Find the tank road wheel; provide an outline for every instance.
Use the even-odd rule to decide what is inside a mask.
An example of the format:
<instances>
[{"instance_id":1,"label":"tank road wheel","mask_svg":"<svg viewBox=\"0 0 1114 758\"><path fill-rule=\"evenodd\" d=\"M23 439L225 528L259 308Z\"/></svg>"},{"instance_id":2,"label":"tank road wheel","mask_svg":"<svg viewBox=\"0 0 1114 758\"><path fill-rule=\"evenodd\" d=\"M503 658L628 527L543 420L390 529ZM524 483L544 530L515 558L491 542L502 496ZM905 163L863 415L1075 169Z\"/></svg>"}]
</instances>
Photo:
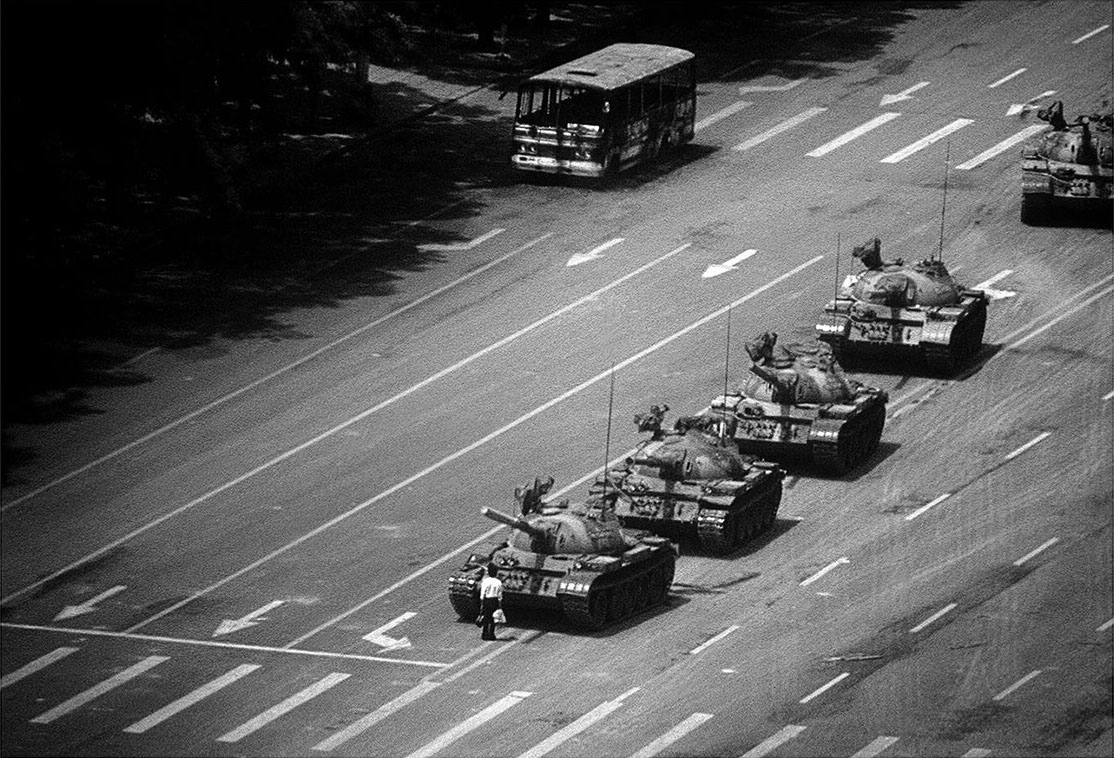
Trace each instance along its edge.
<instances>
[{"instance_id":1,"label":"tank road wheel","mask_svg":"<svg viewBox=\"0 0 1114 758\"><path fill-rule=\"evenodd\" d=\"M453 608L461 620L474 621L480 613L480 606L479 599L477 594L460 594L450 591L450 601Z\"/></svg>"},{"instance_id":2,"label":"tank road wheel","mask_svg":"<svg viewBox=\"0 0 1114 758\"><path fill-rule=\"evenodd\" d=\"M610 589L604 588L590 587L588 593L586 608L586 617L581 617L578 621L581 625L594 630L602 628L609 622L610 602Z\"/></svg>"},{"instance_id":3,"label":"tank road wheel","mask_svg":"<svg viewBox=\"0 0 1114 758\"><path fill-rule=\"evenodd\" d=\"M632 615L633 611L633 599L630 594L631 586L630 580L616 585L611 589L611 607L610 620L613 622L618 622Z\"/></svg>"},{"instance_id":4,"label":"tank road wheel","mask_svg":"<svg viewBox=\"0 0 1114 758\"><path fill-rule=\"evenodd\" d=\"M740 515L738 511L727 511L716 509L701 510L702 517L698 531L698 538L702 547L709 552L716 555L722 555L732 552L739 539Z\"/></svg>"}]
</instances>

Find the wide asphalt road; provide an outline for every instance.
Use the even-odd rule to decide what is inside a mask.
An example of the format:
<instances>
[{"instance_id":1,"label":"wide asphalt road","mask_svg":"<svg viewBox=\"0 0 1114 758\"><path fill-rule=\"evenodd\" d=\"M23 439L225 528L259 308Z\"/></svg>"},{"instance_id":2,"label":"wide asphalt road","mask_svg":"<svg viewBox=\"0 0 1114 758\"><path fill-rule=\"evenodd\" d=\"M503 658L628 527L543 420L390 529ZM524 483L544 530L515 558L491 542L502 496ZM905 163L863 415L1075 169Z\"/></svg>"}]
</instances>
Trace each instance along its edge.
<instances>
[{"instance_id":1,"label":"wide asphalt road","mask_svg":"<svg viewBox=\"0 0 1114 758\"><path fill-rule=\"evenodd\" d=\"M462 188L453 207L409 206L406 224L368 230L368 252L424 243L437 264L401 274L392 294L286 314L300 340L221 343L208 352L161 350L136 359L152 381L91 396L100 413L19 431L18 445L37 451L36 462L2 492L2 748L5 755L745 756L922 756L1107 755L1111 754L1113 251L1109 229L1085 225L1030 227L1019 222L1019 140L1036 132L1035 107L1062 98L1068 116L1110 106L1113 14L1110 2L973 2L916 9L871 58L831 62L797 78L729 73L701 82L697 140L665 164L638 171L608 190L521 181ZM551 497L581 498L598 469L638 444L632 415L664 401L674 416L698 411L747 372L743 341L770 329L787 341L807 339L839 278L853 270L849 246L878 235L885 257L941 255L962 282L993 293L985 346L972 366L950 378L922 376L901 364L853 375L890 393L884 440L868 464L838 479L792 465L775 529L731 556L715 557L685 543L667 604L600 633L584 633L547 614L512 614L497 643L451 612L445 578L479 545L505 538L507 530L479 516L481 505L513 511L513 487L547 473L557 479ZM511 100L483 90L456 107L495 114L468 135L504 140ZM816 43L850 30L831 18L817 20ZM708 267L742 258L715 277Z\"/></svg>"}]
</instances>

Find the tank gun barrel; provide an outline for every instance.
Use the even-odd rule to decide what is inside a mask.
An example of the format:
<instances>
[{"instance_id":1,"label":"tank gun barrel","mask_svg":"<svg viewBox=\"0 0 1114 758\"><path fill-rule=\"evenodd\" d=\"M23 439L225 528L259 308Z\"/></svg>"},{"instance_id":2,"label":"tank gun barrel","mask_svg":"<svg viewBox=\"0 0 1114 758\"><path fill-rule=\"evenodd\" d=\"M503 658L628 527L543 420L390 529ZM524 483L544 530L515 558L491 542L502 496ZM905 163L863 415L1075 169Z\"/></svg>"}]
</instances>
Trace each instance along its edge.
<instances>
[{"instance_id":1,"label":"tank gun barrel","mask_svg":"<svg viewBox=\"0 0 1114 758\"><path fill-rule=\"evenodd\" d=\"M534 526L521 517L513 517L494 509L487 507L481 507L481 513L488 518L510 527L527 533L534 536L540 536L544 534L544 530Z\"/></svg>"}]
</instances>

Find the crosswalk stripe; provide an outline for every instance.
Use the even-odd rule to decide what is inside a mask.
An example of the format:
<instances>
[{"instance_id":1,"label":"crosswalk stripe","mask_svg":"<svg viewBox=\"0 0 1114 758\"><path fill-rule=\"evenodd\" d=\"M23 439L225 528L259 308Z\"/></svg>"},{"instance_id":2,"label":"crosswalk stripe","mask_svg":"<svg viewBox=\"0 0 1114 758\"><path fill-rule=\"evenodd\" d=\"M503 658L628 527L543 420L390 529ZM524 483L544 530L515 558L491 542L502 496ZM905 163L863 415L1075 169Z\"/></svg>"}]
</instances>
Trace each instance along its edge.
<instances>
[{"instance_id":1,"label":"crosswalk stripe","mask_svg":"<svg viewBox=\"0 0 1114 758\"><path fill-rule=\"evenodd\" d=\"M699 131L723 119L728 117L753 104L751 101L737 101L695 123L694 126L694 131Z\"/></svg>"},{"instance_id":2,"label":"crosswalk stripe","mask_svg":"<svg viewBox=\"0 0 1114 758\"><path fill-rule=\"evenodd\" d=\"M230 743L237 742L300 705L313 698L346 679L351 675L343 673L332 673L306 688L253 718L236 728L217 738L217 741Z\"/></svg>"},{"instance_id":3,"label":"crosswalk stripe","mask_svg":"<svg viewBox=\"0 0 1114 758\"><path fill-rule=\"evenodd\" d=\"M881 163L896 163L968 125L974 123L972 119L960 118L902 149L880 160Z\"/></svg>"},{"instance_id":4,"label":"crosswalk stripe","mask_svg":"<svg viewBox=\"0 0 1114 758\"><path fill-rule=\"evenodd\" d=\"M0 678L0 690L31 675L78 650L76 647L60 647L49 653Z\"/></svg>"},{"instance_id":5,"label":"crosswalk stripe","mask_svg":"<svg viewBox=\"0 0 1114 758\"><path fill-rule=\"evenodd\" d=\"M808 109L765 131L733 147L734 151L743 151L751 148L824 112L828 109L820 106Z\"/></svg>"},{"instance_id":6,"label":"crosswalk stripe","mask_svg":"<svg viewBox=\"0 0 1114 758\"><path fill-rule=\"evenodd\" d=\"M603 703L520 755L518 758L540 758L619 708L623 700L639 690L635 687L613 700Z\"/></svg>"},{"instance_id":7,"label":"crosswalk stripe","mask_svg":"<svg viewBox=\"0 0 1114 758\"><path fill-rule=\"evenodd\" d=\"M991 750L983 748L971 748L960 757L963 758L986 758L991 755Z\"/></svg>"},{"instance_id":8,"label":"crosswalk stripe","mask_svg":"<svg viewBox=\"0 0 1114 758\"><path fill-rule=\"evenodd\" d=\"M894 112L886 112L855 128L807 153L808 157L820 157L846 144L894 119L898 118L902 114Z\"/></svg>"},{"instance_id":9,"label":"crosswalk stripe","mask_svg":"<svg viewBox=\"0 0 1114 758\"><path fill-rule=\"evenodd\" d=\"M148 670L169 659L167 656L150 656L102 682L67 700L55 707L32 719L32 723L47 724L64 715L75 710L83 705L141 675Z\"/></svg>"},{"instance_id":10,"label":"crosswalk stripe","mask_svg":"<svg viewBox=\"0 0 1114 758\"><path fill-rule=\"evenodd\" d=\"M220 690L262 666L253 664L244 664L208 683L125 728L124 732L137 734L142 733Z\"/></svg>"},{"instance_id":11,"label":"crosswalk stripe","mask_svg":"<svg viewBox=\"0 0 1114 758\"><path fill-rule=\"evenodd\" d=\"M529 692L515 691L467 719L409 755L407 758L425 758L438 752L462 737L520 702L533 694Z\"/></svg>"},{"instance_id":12,"label":"crosswalk stripe","mask_svg":"<svg viewBox=\"0 0 1114 758\"><path fill-rule=\"evenodd\" d=\"M852 755L851 758L874 758L898 741L898 737L886 736L879 736L870 743Z\"/></svg>"},{"instance_id":13,"label":"crosswalk stripe","mask_svg":"<svg viewBox=\"0 0 1114 758\"><path fill-rule=\"evenodd\" d=\"M968 160L956 166L956 170L968 170L976 167L993 157L1036 134L1049 128L1048 124L1033 124Z\"/></svg>"},{"instance_id":14,"label":"crosswalk stripe","mask_svg":"<svg viewBox=\"0 0 1114 758\"><path fill-rule=\"evenodd\" d=\"M792 725L787 725L776 733L760 743L742 755L741 758L761 758L771 752L782 744L794 738L806 729L806 726Z\"/></svg>"},{"instance_id":15,"label":"crosswalk stripe","mask_svg":"<svg viewBox=\"0 0 1114 758\"><path fill-rule=\"evenodd\" d=\"M648 744L640 750L630 756L630 758L652 758L702 724L713 717L713 714L696 712L653 741Z\"/></svg>"}]
</instances>

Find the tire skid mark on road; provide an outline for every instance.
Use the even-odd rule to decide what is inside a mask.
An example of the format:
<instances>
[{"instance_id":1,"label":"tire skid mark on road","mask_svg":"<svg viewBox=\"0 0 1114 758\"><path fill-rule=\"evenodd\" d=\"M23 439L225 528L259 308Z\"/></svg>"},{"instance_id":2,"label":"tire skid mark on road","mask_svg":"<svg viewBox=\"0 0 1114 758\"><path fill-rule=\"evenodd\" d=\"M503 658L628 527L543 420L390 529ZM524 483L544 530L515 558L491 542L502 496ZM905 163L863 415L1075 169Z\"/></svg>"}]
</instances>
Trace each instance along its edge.
<instances>
[{"instance_id":1,"label":"tire skid mark on road","mask_svg":"<svg viewBox=\"0 0 1114 758\"><path fill-rule=\"evenodd\" d=\"M743 296L692 323L581 383L470 444L444 457L435 463L388 488L251 563L130 627L124 631L132 632L170 614L263 565L402 489L510 431L534 417L603 380L613 377L614 373L631 365L700 327L731 311L735 307L754 298L823 259L821 254L802 263ZM49 580L53 575L15 594L19 595ZM666 255L674 254L689 247L687 243ZM147 530L157 521L142 528ZM111 548L102 548L101 553Z\"/></svg>"},{"instance_id":2,"label":"tire skid mark on road","mask_svg":"<svg viewBox=\"0 0 1114 758\"><path fill-rule=\"evenodd\" d=\"M231 480L139 527L105 546L1 599L0 603L6 604L14 599L86 564L162 523L263 472L389 406L530 332L586 303L590 303L600 295L687 249L692 243L685 243L582 297L543 317L400 392L388 398ZM356 511L350 511L338 518L342 520ZM424 476L427 471L415 477Z\"/></svg>"},{"instance_id":3,"label":"tire skid mark on road","mask_svg":"<svg viewBox=\"0 0 1114 758\"><path fill-rule=\"evenodd\" d=\"M208 412L314 359L343 343L410 310L463 283L518 254L522 253L552 236L552 232L541 236L473 270L442 286L431 291L360 327L341 336L312 352L265 375L126 444L23 495L0 507L0 512L4 512L52 488L107 462Z\"/></svg>"}]
</instances>

